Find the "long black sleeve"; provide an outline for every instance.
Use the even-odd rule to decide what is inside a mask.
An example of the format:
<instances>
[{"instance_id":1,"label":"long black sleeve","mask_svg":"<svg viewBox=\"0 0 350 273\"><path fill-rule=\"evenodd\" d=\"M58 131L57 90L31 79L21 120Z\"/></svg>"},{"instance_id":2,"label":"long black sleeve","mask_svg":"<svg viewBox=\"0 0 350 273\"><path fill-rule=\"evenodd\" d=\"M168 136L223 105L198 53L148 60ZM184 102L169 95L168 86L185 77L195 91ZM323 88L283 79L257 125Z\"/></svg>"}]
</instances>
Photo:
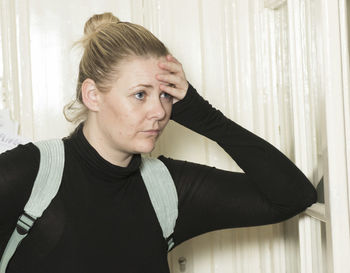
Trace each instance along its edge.
<instances>
[{"instance_id":1,"label":"long black sleeve","mask_svg":"<svg viewBox=\"0 0 350 273\"><path fill-rule=\"evenodd\" d=\"M158 273L169 272L167 256L168 245L163 237L163 233L140 173L141 155L136 153L127 167L122 167L112 164L101 157L84 136L81 124L71 136L63 139L65 150L65 165L60 188L57 194L43 214L36 222L26 238L21 242L8 266L7 273L93 273L97 272L112 273L120 272L129 273L147 272ZM297 167L286 157L271 145L227 118L219 111L215 109L190 86L185 98L174 105L172 115L173 120L217 142L239 165L245 173L231 172L195 163L167 158L163 156L158 157L167 165L175 184L179 199L179 213L173 236L175 246L188 239L206 232L219 229L275 223L291 217L302 211L316 201L316 192L313 186ZM40 153L37 147L31 142L0 155L0 254L1 256L29 197L39 167Z\"/></svg>"},{"instance_id":2,"label":"long black sleeve","mask_svg":"<svg viewBox=\"0 0 350 273\"><path fill-rule=\"evenodd\" d=\"M169 167L176 185L179 197L179 213L174 234L175 245L195 236L211 231L219 229L270 224L285 220L303 211L317 201L317 196L315 188L303 173L297 168L295 164L271 144L226 117L200 96L194 88L190 85L185 98L174 104L172 119L182 125L218 143L235 161L245 173L232 172L190 162L171 159L163 156L158 157Z\"/></svg>"}]
</instances>

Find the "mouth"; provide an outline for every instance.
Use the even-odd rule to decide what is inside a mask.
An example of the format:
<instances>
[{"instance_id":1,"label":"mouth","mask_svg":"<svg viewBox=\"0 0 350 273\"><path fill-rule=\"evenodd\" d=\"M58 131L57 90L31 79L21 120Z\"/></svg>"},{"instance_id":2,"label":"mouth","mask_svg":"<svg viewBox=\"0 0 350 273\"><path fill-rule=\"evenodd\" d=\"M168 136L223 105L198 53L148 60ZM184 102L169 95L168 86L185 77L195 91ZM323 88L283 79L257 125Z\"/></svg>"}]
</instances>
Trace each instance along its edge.
<instances>
[{"instance_id":1,"label":"mouth","mask_svg":"<svg viewBox=\"0 0 350 273\"><path fill-rule=\"evenodd\" d=\"M158 135L160 132L160 130L146 130L148 131L143 131L144 133L152 135Z\"/></svg>"}]
</instances>

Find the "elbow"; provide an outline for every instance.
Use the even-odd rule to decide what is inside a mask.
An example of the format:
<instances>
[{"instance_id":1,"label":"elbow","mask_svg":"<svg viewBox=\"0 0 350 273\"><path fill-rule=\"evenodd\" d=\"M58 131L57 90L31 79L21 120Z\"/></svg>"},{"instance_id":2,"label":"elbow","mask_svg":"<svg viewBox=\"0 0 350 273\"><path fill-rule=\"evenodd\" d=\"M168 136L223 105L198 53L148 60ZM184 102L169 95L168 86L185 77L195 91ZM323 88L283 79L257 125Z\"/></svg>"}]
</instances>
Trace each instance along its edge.
<instances>
[{"instance_id":1,"label":"elbow","mask_svg":"<svg viewBox=\"0 0 350 273\"><path fill-rule=\"evenodd\" d=\"M302 192L301 195L295 197L295 198L294 202L289 204L290 205L282 205L284 206L278 205L274 205L273 208L274 214L273 212L274 223L277 223L291 218L303 212L309 207L316 203L318 199L317 191L316 190L310 182L310 189L307 190Z\"/></svg>"},{"instance_id":2,"label":"elbow","mask_svg":"<svg viewBox=\"0 0 350 273\"><path fill-rule=\"evenodd\" d=\"M299 202L301 207L304 207L304 210L312 205L318 201L318 196L316 188L314 187L312 183L308 181L307 186L302 193L302 194L299 200L300 200Z\"/></svg>"},{"instance_id":3,"label":"elbow","mask_svg":"<svg viewBox=\"0 0 350 273\"><path fill-rule=\"evenodd\" d=\"M318 196L317 191L313 184L304 175L304 180L300 180L299 185L299 189L295 192L294 201L292 202L290 207L295 209L297 211L303 211L318 201ZM300 182L303 181L303 183Z\"/></svg>"},{"instance_id":4,"label":"elbow","mask_svg":"<svg viewBox=\"0 0 350 273\"><path fill-rule=\"evenodd\" d=\"M307 207L311 206L312 204L317 203L318 199L318 196L317 191L312 185L311 193L310 191L310 196L308 200Z\"/></svg>"}]
</instances>

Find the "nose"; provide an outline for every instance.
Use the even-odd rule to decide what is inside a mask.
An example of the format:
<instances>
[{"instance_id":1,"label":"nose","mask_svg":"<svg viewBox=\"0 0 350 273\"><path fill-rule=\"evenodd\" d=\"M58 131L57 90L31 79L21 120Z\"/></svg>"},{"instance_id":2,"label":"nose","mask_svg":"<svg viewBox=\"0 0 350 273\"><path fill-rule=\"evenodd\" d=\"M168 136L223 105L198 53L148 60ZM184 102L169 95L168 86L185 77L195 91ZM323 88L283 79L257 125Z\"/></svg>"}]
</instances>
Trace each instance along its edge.
<instances>
[{"instance_id":1,"label":"nose","mask_svg":"<svg viewBox=\"0 0 350 273\"><path fill-rule=\"evenodd\" d=\"M154 119L161 120L165 117L166 113L165 109L160 99L159 98L155 98L151 100L148 111L148 118L150 119Z\"/></svg>"}]
</instances>

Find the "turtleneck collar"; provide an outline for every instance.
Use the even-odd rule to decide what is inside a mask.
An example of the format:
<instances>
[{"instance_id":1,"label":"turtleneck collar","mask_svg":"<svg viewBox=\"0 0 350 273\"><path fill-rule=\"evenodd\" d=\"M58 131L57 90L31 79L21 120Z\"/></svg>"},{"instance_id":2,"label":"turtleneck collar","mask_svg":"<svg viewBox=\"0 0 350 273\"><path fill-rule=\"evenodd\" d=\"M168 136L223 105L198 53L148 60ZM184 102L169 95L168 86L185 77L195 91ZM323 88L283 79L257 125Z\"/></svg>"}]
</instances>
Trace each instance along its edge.
<instances>
[{"instance_id":1,"label":"turtleneck collar","mask_svg":"<svg viewBox=\"0 0 350 273\"><path fill-rule=\"evenodd\" d=\"M75 151L82 161L82 163L87 164L88 168L92 170L94 174L100 177L105 180L114 181L119 178L124 178L129 176L138 171L140 167L141 161L141 154L134 154L132 158L127 167L122 167L111 163L103 158L87 140L83 133L83 123L81 123L70 136L64 139L66 141L72 145Z\"/></svg>"}]
</instances>

